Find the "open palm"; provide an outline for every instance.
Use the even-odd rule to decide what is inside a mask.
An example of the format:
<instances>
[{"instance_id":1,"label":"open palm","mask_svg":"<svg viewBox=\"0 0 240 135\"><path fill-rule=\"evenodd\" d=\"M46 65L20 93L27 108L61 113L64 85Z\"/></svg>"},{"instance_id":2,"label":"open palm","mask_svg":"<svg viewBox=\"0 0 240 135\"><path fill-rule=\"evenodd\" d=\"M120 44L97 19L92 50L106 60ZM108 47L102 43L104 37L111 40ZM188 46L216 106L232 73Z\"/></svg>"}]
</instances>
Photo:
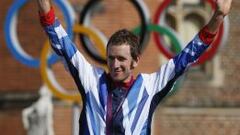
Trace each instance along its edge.
<instances>
[{"instance_id":1,"label":"open palm","mask_svg":"<svg viewBox=\"0 0 240 135\"><path fill-rule=\"evenodd\" d=\"M229 13L231 6L232 0L216 0L217 8L218 12L225 16L226 15Z\"/></svg>"}]
</instances>

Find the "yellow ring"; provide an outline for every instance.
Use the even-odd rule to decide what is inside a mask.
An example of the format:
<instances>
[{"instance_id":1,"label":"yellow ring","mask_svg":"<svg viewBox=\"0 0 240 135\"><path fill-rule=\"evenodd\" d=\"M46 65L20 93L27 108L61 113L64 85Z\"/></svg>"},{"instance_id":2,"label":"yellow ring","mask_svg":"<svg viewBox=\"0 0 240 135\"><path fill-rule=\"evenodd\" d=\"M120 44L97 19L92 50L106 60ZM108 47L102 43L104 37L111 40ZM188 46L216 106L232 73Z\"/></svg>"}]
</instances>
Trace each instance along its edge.
<instances>
[{"instance_id":1,"label":"yellow ring","mask_svg":"<svg viewBox=\"0 0 240 135\"><path fill-rule=\"evenodd\" d=\"M79 25L74 25L73 28L73 32L78 33L82 33L87 35L90 36L90 37L94 42L96 45L97 49L98 49L101 56L105 59L106 59L106 49L103 42L96 33L89 29L89 28Z\"/></svg>"},{"instance_id":2,"label":"yellow ring","mask_svg":"<svg viewBox=\"0 0 240 135\"><path fill-rule=\"evenodd\" d=\"M40 70L41 76L43 80L54 95L59 98L64 100L68 100L76 102L81 102L81 98L80 94L71 94L64 92L58 88L56 87L58 86L54 85L53 80L49 77L52 76L48 74L49 70L46 59L47 59L50 48L49 42L46 42L41 53L40 62ZM76 25L73 27L73 31L75 32L84 34L88 36L96 43L97 49L101 50L100 51L100 54L106 58L106 50L103 41L99 38L100 37L96 34L89 28L84 27L80 25Z\"/></svg>"}]
</instances>

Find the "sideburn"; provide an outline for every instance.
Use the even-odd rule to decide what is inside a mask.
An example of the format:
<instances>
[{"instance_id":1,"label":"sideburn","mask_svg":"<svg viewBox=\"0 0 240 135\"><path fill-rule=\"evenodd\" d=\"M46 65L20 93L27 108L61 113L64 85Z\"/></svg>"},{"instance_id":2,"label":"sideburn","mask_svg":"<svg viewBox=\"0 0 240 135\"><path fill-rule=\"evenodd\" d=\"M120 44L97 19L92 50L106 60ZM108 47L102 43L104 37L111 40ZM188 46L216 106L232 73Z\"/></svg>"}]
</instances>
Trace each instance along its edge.
<instances>
[{"instance_id":1,"label":"sideburn","mask_svg":"<svg viewBox=\"0 0 240 135\"><path fill-rule=\"evenodd\" d=\"M131 63L130 68L132 71L135 67L134 66L134 61L136 60L132 60Z\"/></svg>"}]
</instances>

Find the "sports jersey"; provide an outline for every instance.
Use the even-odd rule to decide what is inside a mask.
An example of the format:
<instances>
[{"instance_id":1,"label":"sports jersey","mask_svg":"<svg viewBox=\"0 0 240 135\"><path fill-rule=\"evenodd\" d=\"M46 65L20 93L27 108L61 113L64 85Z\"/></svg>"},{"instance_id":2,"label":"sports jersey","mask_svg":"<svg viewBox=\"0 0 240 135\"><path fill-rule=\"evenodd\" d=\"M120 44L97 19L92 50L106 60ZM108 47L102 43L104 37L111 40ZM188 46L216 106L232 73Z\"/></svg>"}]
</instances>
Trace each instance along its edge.
<instances>
[{"instance_id":1,"label":"sports jersey","mask_svg":"<svg viewBox=\"0 0 240 135\"><path fill-rule=\"evenodd\" d=\"M81 94L83 103L83 108L81 113L79 122L80 124L80 129L79 134L84 135L103 135L107 134L118 135L147 135L151 134L151 125L153 113L159 103L167 94L172 88L178 77L182 75L187 70L191 64L193 64L208 47L208 46L213 40L214 35L209 33L203 28L199 35L198 33L194 38L178 55L168 61L166 64L162 65L158 71L148 74L144 73L140 73L132 84L123 100L117 101L120 107L115 108L117 114L112 114L112 108L109 108L109 102L112 94L111 83L109 80L108 74L102 69L91 65L78 50L75 45L68 36L58 19L57 19L52 15L53 9L46 15L41 15L41 21L47 34L48 34L53 50L61 57L65 59L69 70Z\"/></svg>"}]
</instances>

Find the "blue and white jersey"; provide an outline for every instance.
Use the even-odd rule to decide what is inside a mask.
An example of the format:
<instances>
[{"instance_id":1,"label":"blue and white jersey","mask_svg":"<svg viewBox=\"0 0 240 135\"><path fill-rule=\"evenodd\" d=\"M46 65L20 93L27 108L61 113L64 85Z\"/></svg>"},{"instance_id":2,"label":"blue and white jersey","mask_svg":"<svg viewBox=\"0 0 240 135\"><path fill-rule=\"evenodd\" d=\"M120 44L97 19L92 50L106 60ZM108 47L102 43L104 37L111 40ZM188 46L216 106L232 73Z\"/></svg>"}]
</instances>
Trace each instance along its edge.
<instances>
[{"instance_id":1,"label":"blue and white jersey","mask_svg":"<svg viewBox=\"0 0 240 135\"><path fill-rule=\"evenodd\" d=\"M122 105L121 109L116 119L121 129L118 133L112 133L114 134L137 135L146 135L151 134L151 123L154 110L163 97L170 91L178 77L183 74L190 65L195 62L208 46L201 41L197 34L194 39L187 45L183 51L172 59L169 60L166 64L162 65L159 71L149 74L139 74L135 81ZM50 39L53 50L60 56L66 60L69 70L75 81L83 98L83 109L80 118L80 135L106 135L106 119L107 111L108 83L107 76L103 69L95 67L88 63L81 53L77 49L57 19L56 19L53 25L47 26L44 28Z\"/></svg>"}]
</instances>

